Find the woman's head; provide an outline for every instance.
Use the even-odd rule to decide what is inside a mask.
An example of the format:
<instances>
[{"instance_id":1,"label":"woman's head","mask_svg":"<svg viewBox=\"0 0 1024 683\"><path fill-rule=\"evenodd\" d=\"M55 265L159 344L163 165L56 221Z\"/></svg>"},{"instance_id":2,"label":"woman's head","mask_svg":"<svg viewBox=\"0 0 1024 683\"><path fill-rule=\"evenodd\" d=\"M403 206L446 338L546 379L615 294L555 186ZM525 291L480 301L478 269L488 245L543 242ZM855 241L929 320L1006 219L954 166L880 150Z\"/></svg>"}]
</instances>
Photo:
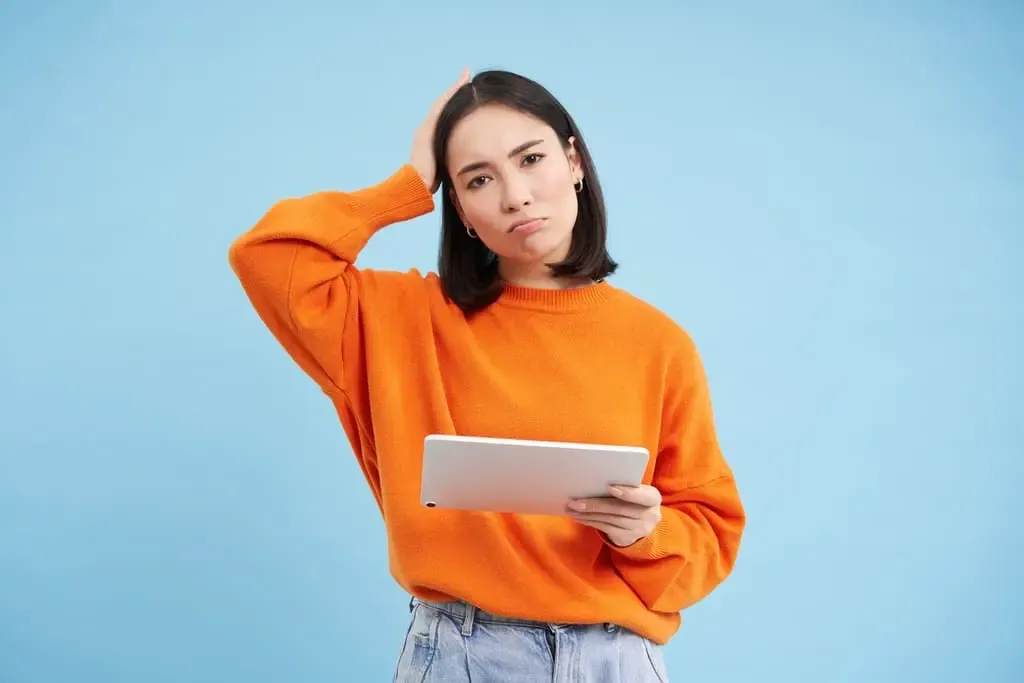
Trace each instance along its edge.
<instances>
[{"instance_id":1,"label":"woman's head","mask_svg":"<svg viewBox=\"0 0 1024 683\"><path fill-rule=\"evenodd\" d=\"M600 280L617 269L606 250L606 219L602 194L589 152L576 124L559 102L542 86L526 78L502 70L479 73L453 95L440 114L435 132L434 149L438 176L441 180L442 230L439 271L447 295L464 310L471 313L492 303L502 291L499 271L523 273L546 269L551 275L573 281Z\"/></svg>"}]
</instances>

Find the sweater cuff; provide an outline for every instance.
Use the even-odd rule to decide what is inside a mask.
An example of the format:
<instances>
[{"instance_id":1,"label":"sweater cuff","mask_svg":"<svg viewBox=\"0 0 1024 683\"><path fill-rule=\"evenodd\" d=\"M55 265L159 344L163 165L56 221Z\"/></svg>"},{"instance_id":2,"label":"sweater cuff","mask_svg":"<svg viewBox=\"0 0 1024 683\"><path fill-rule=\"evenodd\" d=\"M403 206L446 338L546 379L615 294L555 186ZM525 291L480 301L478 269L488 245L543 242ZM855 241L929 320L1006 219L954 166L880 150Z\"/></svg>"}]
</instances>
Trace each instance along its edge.
<instances>
[{"instance_id":1,"label":"sweater cuff","mask_svg":"<svg viewBox=\"0 0 1024 683\"><path fill-rule=\"evenodd\" d=\"M375 231L392 224L408 220L430 213L434 208L433 196L416 170L410 164L405 164L391 176L377 185L361 190L353 196L367 211L369 226Z\"/></svg>"},{"instance_id":2,"label":"sweater cuff","mask_svg":"<svg viewBox=\"0 0 1024 683\"><path fill-rule=\"evenodd\" d=\"M671 556L681 556L682 541L684 533L683 523L676 512L670 508L662 507L662 519L649 535L628 546L622 547L614 545L606 539L605 543L616 553L629 559L645 561L652 561Z\"/></svg>"}]
</instances>

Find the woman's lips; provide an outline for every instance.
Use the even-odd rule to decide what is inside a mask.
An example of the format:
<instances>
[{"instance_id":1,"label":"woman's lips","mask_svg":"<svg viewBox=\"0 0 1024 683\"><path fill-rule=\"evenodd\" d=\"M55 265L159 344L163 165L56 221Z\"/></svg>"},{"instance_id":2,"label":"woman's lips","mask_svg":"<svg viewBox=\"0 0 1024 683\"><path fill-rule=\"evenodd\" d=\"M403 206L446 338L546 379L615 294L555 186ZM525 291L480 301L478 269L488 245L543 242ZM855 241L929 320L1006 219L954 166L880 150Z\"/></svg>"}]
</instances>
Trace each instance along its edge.
<instances>
[{"instance_id":1,"label":"woman's lips","mask_svg":"<svg viewBox=\"0 0 1024 683\"><path fill-rule=\"evenodd\" d=\"M536 218L514 224L510 231L511 233L519 235L526 235L531 234L539 230L543 225L546 219L542 218Z\"/></svg>"}]
</instances>

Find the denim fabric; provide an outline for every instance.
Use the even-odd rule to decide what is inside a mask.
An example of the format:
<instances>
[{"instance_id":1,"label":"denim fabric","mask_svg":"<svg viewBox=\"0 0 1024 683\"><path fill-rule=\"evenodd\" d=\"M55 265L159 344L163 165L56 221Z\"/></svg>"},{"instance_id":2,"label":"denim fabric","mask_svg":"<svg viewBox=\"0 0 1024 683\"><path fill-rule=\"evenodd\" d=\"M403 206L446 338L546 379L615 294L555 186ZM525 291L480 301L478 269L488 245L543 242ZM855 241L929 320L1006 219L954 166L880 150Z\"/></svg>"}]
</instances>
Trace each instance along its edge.
<instances>
[{"instance_id":1,"label":"denim fabric","mask_svg":"<svg viewBox=\"0 0 1024 683\"><path fill-rule=\"evenodd\" d=\"M613 624L563 625L513 619L492 615L461 602L433 603L413 599L411 621L397 665L394 683L668 683L661 646L635 633Z\"/></svg>"}]
</instances>

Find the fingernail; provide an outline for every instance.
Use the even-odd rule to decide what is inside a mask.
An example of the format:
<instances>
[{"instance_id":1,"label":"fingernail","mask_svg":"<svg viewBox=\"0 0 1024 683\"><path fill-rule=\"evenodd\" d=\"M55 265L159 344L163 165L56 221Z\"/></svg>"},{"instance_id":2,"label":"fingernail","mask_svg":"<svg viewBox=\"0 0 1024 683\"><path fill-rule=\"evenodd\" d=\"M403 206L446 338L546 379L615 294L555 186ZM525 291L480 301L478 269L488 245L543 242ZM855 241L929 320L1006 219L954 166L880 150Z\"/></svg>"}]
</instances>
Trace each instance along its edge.
<instances>
[{"instance_id":1,"label":"fingernail","mask_svg":"<svg viewBox=\"0 0 1024 683\"><path fill-rule=\"evenodd\" d=\"M623 490L616 486L609 486L608 490L612 495L619 496L623 494Z\"/></svg>"},{"instance_id":2,"label":"fingernail","mask_svg":"<svg viewBox=\"0 0 1024 683\"><path fill-rule=\"evenodd\" d=\"M582 501L573 501L568 504L569 509L576 511L582 511L586 509L586 503Z\"/></svg>"}]
</instances>

